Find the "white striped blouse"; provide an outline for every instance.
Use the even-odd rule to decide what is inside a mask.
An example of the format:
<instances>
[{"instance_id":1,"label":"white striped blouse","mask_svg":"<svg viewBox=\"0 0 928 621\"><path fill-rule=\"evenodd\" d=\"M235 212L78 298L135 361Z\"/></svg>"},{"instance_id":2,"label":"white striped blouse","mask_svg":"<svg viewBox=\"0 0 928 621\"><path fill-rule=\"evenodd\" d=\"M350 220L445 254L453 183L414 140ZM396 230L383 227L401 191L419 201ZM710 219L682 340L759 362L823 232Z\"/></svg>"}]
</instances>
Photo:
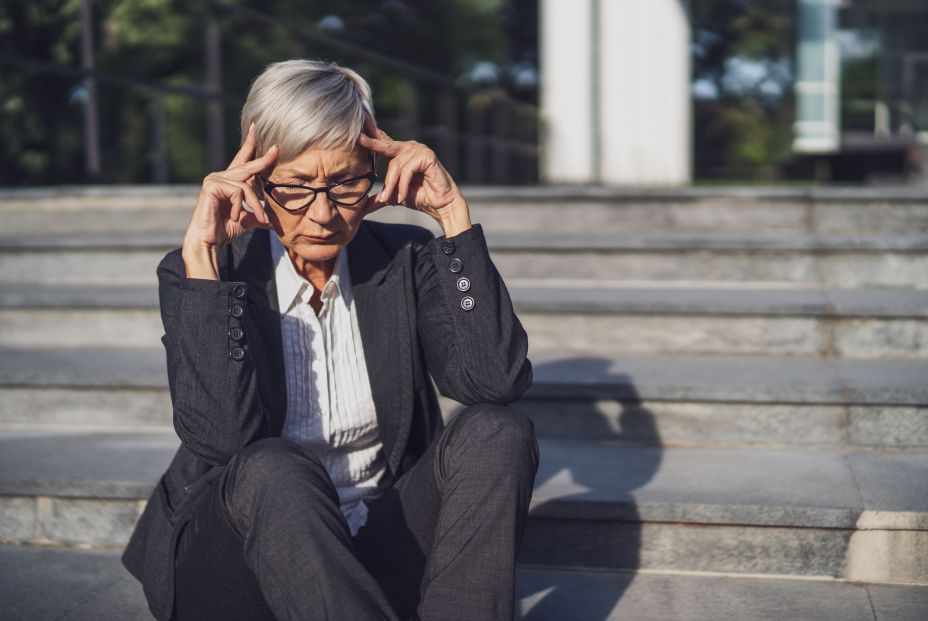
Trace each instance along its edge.
<instances>
[{"instance_id":1,"label":"white striped blouse","mask_svg":"<svg viewBox=\"0 0 928 621\"><path fill-rule=\"evenodd\" d=\"M281 436L305 445L315 445L338 492L340 507L353 537L366 521L367 507L361 498L377 496L385 490L377 485L386 478L386 459L380 438L352 292L346 246L337 255L333 271L321 294L323 304L318 317L309 302L314 290L313 285L297 272L278 237L272 232L270 238L280 312L288 402L288 407Z\"/></svg>"}]
</instances>

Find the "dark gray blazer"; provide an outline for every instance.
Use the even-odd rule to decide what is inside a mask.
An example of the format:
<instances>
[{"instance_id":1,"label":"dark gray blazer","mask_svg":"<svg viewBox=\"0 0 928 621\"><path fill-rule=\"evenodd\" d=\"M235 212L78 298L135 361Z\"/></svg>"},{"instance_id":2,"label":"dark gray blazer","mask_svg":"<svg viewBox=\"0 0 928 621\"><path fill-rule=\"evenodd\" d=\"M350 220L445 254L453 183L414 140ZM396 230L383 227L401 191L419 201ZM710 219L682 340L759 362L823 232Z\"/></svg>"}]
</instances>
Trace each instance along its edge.
<instances>
[{"instance_id":1,"label":"dark gray blazer","mask_svg":"<svg viewBox=\"0 0 928 621\"><path fill-rule=\"evenodd\" d=\"M362 220L349 246L349 267L367 368L381 436L390 473L397 478L410 468L444 425L429 374L442 394L466 405L481 402L508 404L518 399L533 382L527 336L512 307L509 293L490 257L481 223L451 238L436 237L425 227ZM159 291L174 427L182 443L169 466L156 485L121 557L125 567L141 582L152 613L160 621L173 618L175 544L195 499L207 490L221 468L237 451L260 438L280 436L287 405L285 374L274 268L271 262L269 229L254 229L222 248L219 255L220 281L187 278L180 248L169 252L158 265ZM470 280L470 290L461 292L456 285L462 276ZM476 303L466 311L460 301L469 294ZM453 258L462 263L459 273L451 270Z\"/></svg>"}]
</instances>

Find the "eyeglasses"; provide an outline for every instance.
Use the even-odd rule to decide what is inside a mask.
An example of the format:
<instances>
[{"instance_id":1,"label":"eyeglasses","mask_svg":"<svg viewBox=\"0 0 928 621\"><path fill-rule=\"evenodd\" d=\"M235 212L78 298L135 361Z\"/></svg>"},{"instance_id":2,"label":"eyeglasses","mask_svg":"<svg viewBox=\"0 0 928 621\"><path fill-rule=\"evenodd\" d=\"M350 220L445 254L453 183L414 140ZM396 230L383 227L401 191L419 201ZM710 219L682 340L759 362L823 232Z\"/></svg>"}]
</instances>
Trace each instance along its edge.
<instances>
[{"instance_id":1,"label":"eyeglasses","mask_svg":"<svg viewBox=\"0 0 928 621\"><path fill-rule=\"evenodd\" d=\"M374 170L374 157L371 153L371 172L364 175L340 181L326 186L314 187L297 184L281 184L269 182L263 175L258 175L263 183L264 193L272 199L283 209L290 213L297 213L308 208L319 193L325 193L328 199L339 205L349 207L357 206L367 197L368 193L378 177Z\"/></svg>"}]
</instances>

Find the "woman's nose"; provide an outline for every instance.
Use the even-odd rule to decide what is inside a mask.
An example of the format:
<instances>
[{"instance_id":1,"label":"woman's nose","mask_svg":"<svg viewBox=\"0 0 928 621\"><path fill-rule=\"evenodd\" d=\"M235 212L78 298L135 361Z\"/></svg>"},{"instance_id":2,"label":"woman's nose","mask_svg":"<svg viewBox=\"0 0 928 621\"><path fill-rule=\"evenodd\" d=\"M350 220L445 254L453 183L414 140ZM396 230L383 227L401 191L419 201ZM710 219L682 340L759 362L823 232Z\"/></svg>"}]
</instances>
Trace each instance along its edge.
<instances>
[{"instance_id":1,"label":"woman's nose","mask_svg":"<svg viewBox=\"0 0 928 621\"><path fill-rule=\"evenodd\" d=\"M336 218L338 214L337 205L330 200L327 193L321 193L312 203L306 213L313 221L321 225L327 224Z\"/></svg>"}]
</instances>

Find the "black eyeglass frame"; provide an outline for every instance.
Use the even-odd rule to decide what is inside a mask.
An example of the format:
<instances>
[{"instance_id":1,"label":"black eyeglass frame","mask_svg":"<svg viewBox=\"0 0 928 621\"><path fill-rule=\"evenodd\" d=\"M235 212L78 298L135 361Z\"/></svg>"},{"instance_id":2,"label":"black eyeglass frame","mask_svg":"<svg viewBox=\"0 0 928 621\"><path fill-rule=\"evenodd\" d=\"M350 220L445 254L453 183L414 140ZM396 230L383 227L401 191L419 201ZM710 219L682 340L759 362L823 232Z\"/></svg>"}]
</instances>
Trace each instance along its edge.
<instances>
[{"instance_id":1,"label":"black eyeglass frame","mask_svg":"<svg viewBox=\"0 0 928 621\"><path fill-rule=\"evenodd\" d=\"M325 186L315 187L299 184L284 184L271 182L259 173L258 177L263 181L263 190L266 196L270 197L276 204L289 213L296 213L307 210L320 193L325 193L327 197L335 203L342 206L355 206L369 196L370 190L379 178L374 169L375 165L374 154L370 155L371 171L363 175L347 179ZM283 206L272 194L272 190L279 187L292 188L298 188L312 191L314 195L302 206L294 209ZM357 181L362 179L367 179L371 182L364 195L354 202L346 203L330 197L329 191L336 187Z\"/></svg>"}]
</instances>

